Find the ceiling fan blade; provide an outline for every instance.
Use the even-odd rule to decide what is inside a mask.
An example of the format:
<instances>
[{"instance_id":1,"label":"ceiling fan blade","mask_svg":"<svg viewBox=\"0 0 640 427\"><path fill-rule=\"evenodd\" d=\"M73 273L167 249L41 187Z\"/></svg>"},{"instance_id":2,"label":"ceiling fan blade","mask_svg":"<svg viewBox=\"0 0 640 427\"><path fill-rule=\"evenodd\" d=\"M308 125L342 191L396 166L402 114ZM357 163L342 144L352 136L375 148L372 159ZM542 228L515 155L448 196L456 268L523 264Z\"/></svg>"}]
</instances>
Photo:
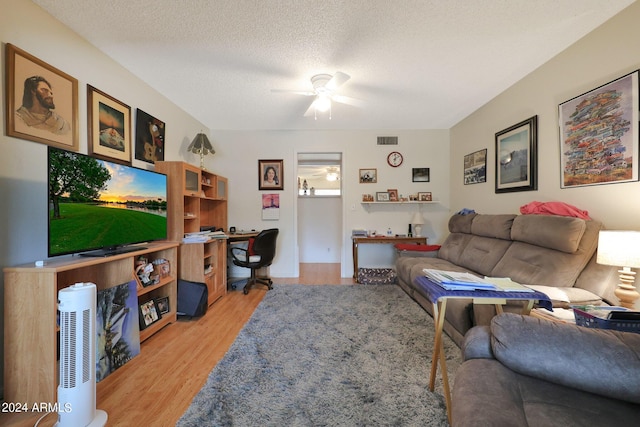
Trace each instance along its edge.
<instances>
[{"instance_id":1,"label":"ceiling fan blade","mask_svg":"<svg viewBox=\"0 0 640 427\"><path fill-rule=\"evenodd\" d=\"M350 79L350 76L344 73L337 71L333 76L329 82L328 81L325 87L329 90L334 91L341 86L347 81Z\"/></svg>"},{"instance_id":2,"label":"ceiling fan blade","mask_svg":"<svg viewBox=\"0 0 640 427\"><path fill-rule=\"evenodd\" d=\"M292 90L280 89L272 89L271 92L274 93L288 93L301 95L308 96L312 96L316 95L315 92L307 91Z\"/></svg>"},{"instance_id":3,"label":"ceiling fan blade","mask_svg":"<svg viewBox=\"0 0 640 427\"><path fill-rule=\"evenodd\" d=\"M355 98L339 95L332 95L332 100L338 103L340 103L357 107L363 107L364 105L364 101Z\"/></svg>"},{"instance_id":4,"label":"ceiling fan blade","mask_svg":"<svg viewBox=\"0 0 640 427\"><path fill-rule=\"evenodd\" d=\"M315 106L314 108L315 98L311 103L306 111L303 116L306 117L314 116L315 112Z\"/></svg>"}]
</instances>

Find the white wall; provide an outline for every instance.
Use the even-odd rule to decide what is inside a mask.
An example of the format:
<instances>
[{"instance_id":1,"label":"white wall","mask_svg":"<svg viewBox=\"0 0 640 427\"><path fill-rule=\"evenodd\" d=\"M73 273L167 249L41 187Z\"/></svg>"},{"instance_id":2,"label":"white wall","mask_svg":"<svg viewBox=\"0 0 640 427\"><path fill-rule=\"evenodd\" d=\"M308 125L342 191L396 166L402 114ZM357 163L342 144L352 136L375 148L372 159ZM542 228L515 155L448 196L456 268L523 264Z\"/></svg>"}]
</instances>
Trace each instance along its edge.
<instances>
[{"instance_id":1,"label":"white wall","mask_svg":"<svg viewBox=\"0 0 640 427\"><path fill-rule=\"evenodd\" d=\"M433 243L441 242L446 235L446 226L449 215L449 130L294 131L253 131L211 130L211 136L217 154L207 160L207 167L229 178L229 221L239 228L258 229L275 226L281 229L278 254L270 273L277 277L296 277L298 269L297 222L297 192L296 161L298 152L343 152L342 184L343 188L342 272L343 278L353 275L350 232L355 228L385 230L390 226L395 233L406 233L408 223L416 206L377 206L368 210L361 205L362 194L397 189L404 195L429 190L440 203L423 207L426 223L422 233ZM258 159L284 159L284 189L280 197L281 204L279 221L262 221L260 213L262 191L258 191ZM367 248L361 259L365 263L391 264L393 255L383 244L376 248ZM411 172L412 167L430 167L431 181L427 183L412 183ZM359 168L376 168L378 172L378 184L359 184ZM395 168L387 166L386 155L395 150L402 152L405 160L402 166ZM399 136L399 146L377 146L377 136Z\"/></svg>"},{"instance_id":2,"label":"white wall","mask_svg":"<svg viewBox=\"0 0 640 427\"><path fill-rule=\"evenodd\" d=\"M468 207L482 213L492 213L519 212L519 207L531 201L562 201L587 210L591 217L603 221L609 229L640 229L640 196L640 183L636 182L561 189L559 134L558 121L558 104L640 68L640 3L635 3L541 67L462 121L451 129L451 157L450 161L451 205L453 210ZM538 191L498 194L494 193L495 173L495 133L534 115L538 115L538 155L539 165ZM482 184L462 185L463 155L488 147L487 183Z\"/></svg>"},{"instance_id":3,"label":"white wall","mask_svg":"<svg viewBox=\"0 0 640 427\"><path fill-rule=\"evenodd\" d=\"M186 146L197 133L206 127L96 49L31 2L24 0L2 0L0 16L0 39L2 43L0 62L2 76L0 112L2 125L0 136L0 252L0 267L29 263L47 257L47 195L46 182L47 172L46 153L47 145L8 137L5 131L5 73L6 43L10 43L72 76L79 80L79 118L80 152L87 153L87 119L86 84L91 85L114 97L132 108L132 119L135 119L135 108L139 108L167 123L166 138L166 159L181 160ZM134 161L134 165L146 168L151 166L143 162ZM0 276L0 295L4 295L4 281ZM0 319L3 319L3 304L0 304ZM189 156L188 161L196 163L195 156ZM0 348L4 354L3 339L0 339ZM34 307L38 311L48 308Z\"/></svg>"},{"instance_id":4,"label":"white wall","mask_svg":"<svg viewBox=\"0 0 640 427\"><path fill-rule=\"evenodd\" d=\"M342 197L321 197L303 196L298 198L298 208L297 212L298 228L299 263L340 263L342 250Z\"/></svg>"}]
</instances>

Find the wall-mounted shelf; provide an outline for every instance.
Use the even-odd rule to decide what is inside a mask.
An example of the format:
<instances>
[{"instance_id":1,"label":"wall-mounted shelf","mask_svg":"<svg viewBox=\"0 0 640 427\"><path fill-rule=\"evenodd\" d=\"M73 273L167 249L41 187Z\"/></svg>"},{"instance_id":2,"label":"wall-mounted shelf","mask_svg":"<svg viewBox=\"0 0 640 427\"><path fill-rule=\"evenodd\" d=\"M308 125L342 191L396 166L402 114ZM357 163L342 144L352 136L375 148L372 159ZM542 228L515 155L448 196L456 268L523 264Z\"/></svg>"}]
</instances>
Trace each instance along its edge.
<instances>
[{"instance_id":1,"label":"wall-mounted shelf","mask_svg":"<svg viewBox=\"0 0 640 427\"><path fill-rule=\"evenodd\" d=\"M362 206L369 205L412 205L433 204L437 204L440 202L438 201L401 201L399 202L361 202Z\"/></svg>"},{"instance_id":2,"label":"wall-mounted shelf","mask_svg":"<svg viewBox=\"0 0 640 427\"><path fill-rule=\"evenodd\" d=\"M401 201L397 202L361 202L361 204L365 209L368 213L372 209L377 209L383 206L401 206L416 205L418 206L432 204L439 204L439 201Z\"/></svg>"}]
</instances>

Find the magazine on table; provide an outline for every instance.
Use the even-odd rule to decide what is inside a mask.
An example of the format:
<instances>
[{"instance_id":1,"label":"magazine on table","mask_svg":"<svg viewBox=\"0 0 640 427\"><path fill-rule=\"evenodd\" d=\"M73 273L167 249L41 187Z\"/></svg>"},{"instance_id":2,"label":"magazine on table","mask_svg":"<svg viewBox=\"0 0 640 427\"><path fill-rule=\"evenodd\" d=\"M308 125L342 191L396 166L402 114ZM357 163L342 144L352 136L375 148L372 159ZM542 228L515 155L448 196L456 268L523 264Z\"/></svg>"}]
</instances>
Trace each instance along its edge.
<instances>
[{"instance_id":1,"label":"magazine on table","mask_svg":"<svg viewBox=\"0 0 640 427\"><path fill-rule=\"evenodd\" d=\"M425 276L435 283L448 290L486 290L510 292L533 292L535 291L514 281L509 278L486 277L482 278L466 272L460 272L430 269L422 269Z\"/></svg>"}]
</instances>

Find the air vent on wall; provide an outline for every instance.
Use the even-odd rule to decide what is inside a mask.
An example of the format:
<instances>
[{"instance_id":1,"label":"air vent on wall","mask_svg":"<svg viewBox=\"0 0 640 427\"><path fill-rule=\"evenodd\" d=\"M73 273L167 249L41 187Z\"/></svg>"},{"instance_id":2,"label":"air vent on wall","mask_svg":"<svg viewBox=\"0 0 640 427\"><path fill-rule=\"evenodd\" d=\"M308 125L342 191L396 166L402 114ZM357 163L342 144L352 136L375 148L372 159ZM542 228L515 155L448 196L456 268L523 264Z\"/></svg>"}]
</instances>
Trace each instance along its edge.
<instances>
[{"instance_id":1,"label":"air vent on wall","mask_svg":"<svg viewBox=\"0 0 640 427\"><path fill-rule=\"evenodd\" d=\"M398 137L396 136L381 136L377 137L377 145L398 145Z\"/></svg>"}]
</instances>

